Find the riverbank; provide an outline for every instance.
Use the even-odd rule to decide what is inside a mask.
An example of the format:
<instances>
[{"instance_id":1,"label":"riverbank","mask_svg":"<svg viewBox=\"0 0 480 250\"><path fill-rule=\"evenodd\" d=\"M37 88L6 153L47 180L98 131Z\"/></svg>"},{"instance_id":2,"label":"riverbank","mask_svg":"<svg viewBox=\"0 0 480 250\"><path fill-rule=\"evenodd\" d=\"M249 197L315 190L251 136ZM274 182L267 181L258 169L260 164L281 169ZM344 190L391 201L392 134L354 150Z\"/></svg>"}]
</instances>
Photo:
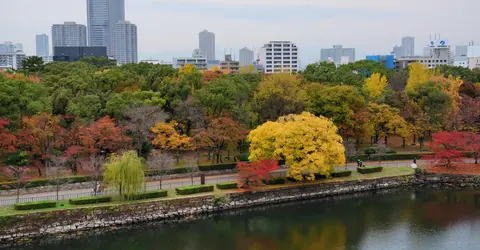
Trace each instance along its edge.
<instances>
[{"instance_id":1,"label":"riverbank","mask_svg":"<svg viewBox=\"0 0 480 250\"><path fill-rule=\"evenodd\" d=\"M44 237L60 237L65 234L81 234L86 231L95 230L109 230L113 227L144 222L161 221L165 222L195 219L206 214L215 213L222 211L281 203L292 201L306 200L343 194L350 194L367 191L406 187L425 186L439 187L444 186L453 188L480 187L480 178L472 176L420 175L408 174L407 175L356 180L329 181L273 187L267 189L251 190L243 192L228 192L221 195L206 194L179 198L172 198L123 204L112 204L100 206L75 208L4 216L0 217L0 243L4 248L16 244L25 244L32 240Z\"/></svg>"}]
</instances>

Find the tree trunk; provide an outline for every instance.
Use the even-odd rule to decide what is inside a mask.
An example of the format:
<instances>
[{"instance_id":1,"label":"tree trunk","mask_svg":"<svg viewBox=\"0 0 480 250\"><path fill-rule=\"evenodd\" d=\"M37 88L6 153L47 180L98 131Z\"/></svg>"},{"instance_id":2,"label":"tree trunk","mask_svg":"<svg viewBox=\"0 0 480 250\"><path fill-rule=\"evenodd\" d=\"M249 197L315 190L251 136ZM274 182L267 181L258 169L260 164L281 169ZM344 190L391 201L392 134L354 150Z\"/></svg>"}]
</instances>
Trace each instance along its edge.
<instances>
[{"instance_id":1,"label":"tree trunk","mask_svg":"<svg viewBox=\"0 0 480 250\"><path fill-rule=\"evenodd\" d=\"M176 151L177 165L179 164L179 158L180 154L179 153L179 148L177 147Z\"/></svg>"},{"instance_id":2,"label":"tree trunk","mask_svg":"<svg viewBox=\"0 0 480 250\"><path fill-rule=\"evenodd\" d=\"M402 148L406 148L406 138L404 137L402 137L402 142L403 140L402 147Z\"/></svg>"},{"instance_id":3,"label":"tree trunk","mask_svg":"<svg viewBox=\"0 0 480 250\"><path fill-rule=\"evenodd\" d=\"M388 146L388 138L386 135L384 139L385 143L385 146Z\"/></svg>"},{"instance_id":4,"label":"tree trunk","mask_svg":"<svg viewBox=\"0 0 480 250\"><path fill-rule=\"evenodd\" d=\"M160 175L159 182L159 190L163 189L162 188L162 175Z\"/></svg>"},{"instance_id":5,"label":"tree trunk","mask_svg":"<svg viewBox=\"0 0 480 250\"><path fill-rule=\"evenodd\" d=\"M197 149L197 165L201 164L200 163L200 149Z\"/></svg>"},{"instance_id":6,"label":"tree trunk","mask_svg":"<svg viewBox=\"0 0 480 250\"><path fill-rule=\"evenodd\" d=\"M212 149L208 148L208 158L206 159L211 160L211 150Z\"/></svg>"},{"instance_id":7,"label":"tree trunk","mask_svg":"<svg viewBox=\"0 0 480 250\"><path fill-rule=\"evenodd\" d=\"M227 150L227 159L230 160L230 150Z\"/></svg>"},{"instance_id":8,"label":"tree trunk","mask_svg":"<svg viewBox=\"0 0 480 250\"><path fill-rule=\"evenodd\" d=\"M60 186L61 185L57 184L56 191L56 201L60 200L59 199L59 190Z\"/></svg>"},{"instance_id":9,"label":"tree trunk","mask_svg":"<svg viewBox=\"0 0 480 250\"><path fill-rule=\"evenodd\" d=\"M416 145L416 134L414 134L413 137L413 145Z\"/></svg>"},{"instance_id":10,"label":"tree trunk","mask_svg":"<svg viewBox=\"0 0 480 250\"><path fill-rule=\"evenodd\" d=\"M423 147L424 138L423 137L419 137L418 142L419 140L420 151L422 151Z\"/></svg>"},{"instance_id":11,"label":"tree trunk","mask_svg":"<svg viewBox=\"0 0 480 250\"><path fill-rule=\"evenodd\" d=\"M16 203L19 203L20 187L17 183L17 190Z\"/></svg>"}]
</instances>

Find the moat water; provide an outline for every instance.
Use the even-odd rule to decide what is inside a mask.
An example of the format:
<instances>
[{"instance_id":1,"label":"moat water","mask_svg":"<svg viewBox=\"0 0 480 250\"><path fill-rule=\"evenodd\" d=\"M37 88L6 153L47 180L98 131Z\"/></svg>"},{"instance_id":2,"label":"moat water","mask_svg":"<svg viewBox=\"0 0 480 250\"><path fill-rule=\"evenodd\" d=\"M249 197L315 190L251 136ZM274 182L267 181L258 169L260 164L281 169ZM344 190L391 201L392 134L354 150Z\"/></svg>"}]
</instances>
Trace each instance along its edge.
<instances>
[{"instance_id":1,"label":"moat water","mask_svg":"<svg viewBox=\"0 0 480 250\"><path fill-rule=\"evenodd\" d=\"M126 228L96 236L81 237L71 240L56 241L15 249L82 250L92 249L107 250L151 250L155 249L176 250L328 250L358 249L363 250L402 250L406 249L419 250L480 250L480 191L444 191L425 189L423 190L396 190L385 193L366 193L355 196L288 204L277 206L240 211L232 215L218 215L203 219L176 224L141 225L134 228Z\"/></svg>"}]
</instances>

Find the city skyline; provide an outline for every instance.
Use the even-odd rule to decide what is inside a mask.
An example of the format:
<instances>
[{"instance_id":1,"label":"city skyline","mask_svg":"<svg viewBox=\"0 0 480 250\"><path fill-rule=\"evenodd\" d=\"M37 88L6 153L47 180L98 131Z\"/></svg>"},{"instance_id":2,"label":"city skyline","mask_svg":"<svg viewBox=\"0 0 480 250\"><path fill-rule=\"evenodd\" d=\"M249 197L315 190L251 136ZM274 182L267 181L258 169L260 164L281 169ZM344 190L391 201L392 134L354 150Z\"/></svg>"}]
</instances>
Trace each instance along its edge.
<instances>
[{"instance_id":1,"label":"city skyline","mask_svg":"<svg viewBox=\"0 0 480 250\"><path fill-rule=\"evenodd\" d=\"M200 0L195 2L188 0L175 1L157 0L125 0L128 19L138 27L139 59L153 58L170 61L173 56L189 56L194 48L198 48L198 32L206 29L216 34L216 53L218 58L222 58L224 49L237 51L243 47L258 48L266 41L275 40L288 40L296 43L303 51L301 58L303 65L320 59L320 50L337 44L356 49L356 58L360 59L370 54L388 54L401 38L407 36L415 37L415 55L422 55L423 46L427 44L430 34L438 33L452 45L466 44L471 40L480 41L480 34L471 33L473 25L473 11L480 3L470 0L459 1L452 7L444 0L415 3L416 8L411 8L415 1L340 1L329 3L319 3L315 1L303 0L289 4L283 0L273 2L268 0L250 1L240 1ZM8 12L0 16L0 20L6 22L19 15L28 15L33 22L21 21L13 27L0 27L0 41L22 42L25 46L24 50L28 54L35 54L35 34L48 33L49 27L55 23L61 23L67 20L75 21L79 24L87 24L86 4L84 0L66 1L54 0L46 1L19 0L7 2L3 5ZM448 22L427 22L434 18L439 10L449 14ZM52 15L41 15L49 9L59 9ZM435 7L435 12L424 12L424 9ZM264 14L266 10L271 10L278 15ZM390 23L391 29L385 29L385 23ZM172 20L182 21L169 26ZM21 6L31 6L27 10ZM309 32L312 27L317 32ZM278 22L282 25L271 25ZM217 5L221 2L227 4ZM209 11L215 12L213 16ZM278 19L283 15L283 20ZM408 20L403 19L408 16Z\"/></svg>"}]
</instances>

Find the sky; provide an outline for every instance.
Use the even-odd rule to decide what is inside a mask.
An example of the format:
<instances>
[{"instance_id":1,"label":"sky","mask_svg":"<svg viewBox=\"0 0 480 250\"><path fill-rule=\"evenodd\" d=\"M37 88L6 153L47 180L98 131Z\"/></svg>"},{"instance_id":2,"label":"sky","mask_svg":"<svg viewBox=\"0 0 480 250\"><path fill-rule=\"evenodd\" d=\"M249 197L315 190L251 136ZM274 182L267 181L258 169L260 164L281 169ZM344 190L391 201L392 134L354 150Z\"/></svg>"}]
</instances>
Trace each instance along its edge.
<instances>
[{"instance_id":1,"label":"sky","mask_svg":"<svg viewBox=\"0 0 480 250\"><path fill-rule=\"evenodd\" d=\"M479 0L293 0L126 0L126 19L137 25L138 32L139 59L153 59L172 61L172 57L190 56L193 50L198 47L198 33L206 29L216 34L216 51L217 59L221 59L225 53L231 50L238 59L238 50L244 47L259 48L270 40L287 40L295 42L299 47L301 60L303 65L319 60L321 48L330 48L335 44L356 48L356 60L362 59L371 54L390 54L394 45L400 45L402 36L412 36L416 38L415 50L418 55L422 55L422 49L428 42L430 34L439 34L452 45L464 45L471 41L480 42L480 34L476 17L480 4ZM7 41L24 44L24 51L28 54L35 55L35 35L45 33L51 36L51 25L71 20L83 24L87 24L86 0L0 0L0 42Z\"/></svg>"}]
</instances>

